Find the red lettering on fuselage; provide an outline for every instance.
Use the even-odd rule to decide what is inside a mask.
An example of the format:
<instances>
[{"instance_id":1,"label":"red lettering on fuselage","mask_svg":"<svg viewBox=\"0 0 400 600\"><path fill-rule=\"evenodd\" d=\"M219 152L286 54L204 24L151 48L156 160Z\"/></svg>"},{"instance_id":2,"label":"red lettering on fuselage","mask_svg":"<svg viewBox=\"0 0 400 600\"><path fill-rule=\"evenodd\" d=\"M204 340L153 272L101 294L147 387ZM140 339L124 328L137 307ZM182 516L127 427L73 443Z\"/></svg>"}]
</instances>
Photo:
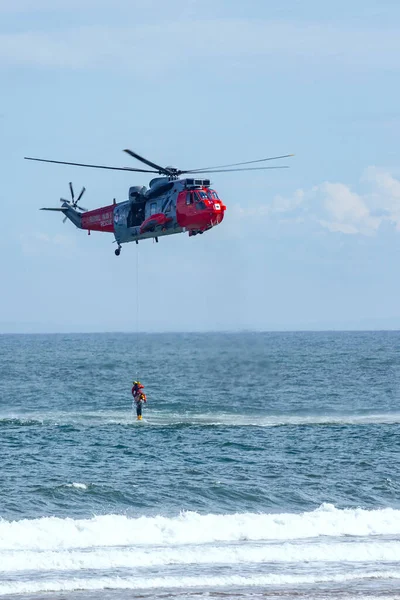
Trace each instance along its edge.
<instances>
[{"instance_id":1,"label":"red lettering on fuselage","mask_svg":"<svg viewBox=\"0 0 400 600\"><path fill-rule=\"evenodd\" d=\"M82 215L82 228L94 231L110 232L114 232L114 205L104 207L87 212Z\"/></svg>"}]
</instances>

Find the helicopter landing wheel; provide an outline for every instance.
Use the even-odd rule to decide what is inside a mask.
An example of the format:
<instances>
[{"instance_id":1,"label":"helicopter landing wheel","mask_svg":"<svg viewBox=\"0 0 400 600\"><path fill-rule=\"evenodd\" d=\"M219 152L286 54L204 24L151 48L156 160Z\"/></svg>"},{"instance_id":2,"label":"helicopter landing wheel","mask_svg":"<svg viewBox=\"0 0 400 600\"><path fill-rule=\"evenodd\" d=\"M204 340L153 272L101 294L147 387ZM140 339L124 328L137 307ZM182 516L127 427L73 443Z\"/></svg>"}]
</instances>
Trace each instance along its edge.
<instances>
[{"instance_id":1,"label":"helicopter landing wheel","mask_svg":"<svg viewBox=\"0 0 400 600\"><path fill-rule=\"evenodd\" d=\"M115 251L115 255L118 256L120 255L121 251L121 247L119 246Z\"/></svg>"}]
</instances>

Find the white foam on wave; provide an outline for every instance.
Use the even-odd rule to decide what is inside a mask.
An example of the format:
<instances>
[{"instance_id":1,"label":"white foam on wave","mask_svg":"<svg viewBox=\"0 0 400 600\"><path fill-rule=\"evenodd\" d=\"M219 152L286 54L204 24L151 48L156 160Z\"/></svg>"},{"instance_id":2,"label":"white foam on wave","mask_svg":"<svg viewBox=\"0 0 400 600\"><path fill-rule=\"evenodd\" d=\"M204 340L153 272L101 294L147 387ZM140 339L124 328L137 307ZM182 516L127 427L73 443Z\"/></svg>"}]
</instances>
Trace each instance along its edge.
<instances>
[{"instance_id":1,"label":"white foam on wave","mask_svg":"<svg viewBox=\"0 0 400 600\"><path fill-rule=\"evenodd\" d=\"M66 484L65 487L70 487L78 489L82 489L86 490L88 487L86 484L77 482L74 482L70 484Z\"/></svg>"},{"instance_id":2,"label":"white foam on wave","mask_svg":"<svg viewBox=\"0 0 400 600\"><path fill-rule=\"evenodd\" d=\"M225 515L202 515L192 512L186 512L170 518L160 516L132 518L122 515L109 514L88 519L75 520L71 518L44 517L39 519L14 521L0 520L0 550L50 550L118 546L200 544L220 542L276 540L290 540L323 536L346 536L400 535L400 510L388 508L377 510L353 509L336 509L333 505L325 504L313 511L301 513L263 514L248 513Z\"/></svg>"},{"instance_id":3,"label":"white foam on wave","mask_svg":"<svg viewBox=\"0 0 400 600\"><path fill-rule=\"evenodd\" d=\"M32 415L25 415L27 414L17 415L13 413L12 414L2 415L0 417L0 424L8 424L17 426L20 425L44 425L44 419L42 416Z\"/></svg>"},{"instance_id":4,"label":"white foam on wave","mask_svg":"<svg viewBox=\"0 0 400 600\"><path fill-rule=\"evenodd\" d=\"M186 421L192 424L215 425L238 426L271 427L275 427L289 425L293 426L300 425L357 425L380 424L400 424L400 413L389 413L387 414L349 415L331 415L331 414L319 415L248 415L219 414L187 417ZM178 423L185 423L185 420L177 416L176 419Z\"/></svg>"},{"instance_id":5,"label":"white foam on wave","mask_svg":"<svg viewBox=\"0 0 400 600\"><path fill-rule=\"evenodd\" d=\"M344 583L354 581L376 579L380 580L392 579L396 580L400 579L400 571L383 572L373 572L357 573L325 576L321 575L299 575L281 574L255 575L250 577L235 575L205 577L201 576L193 577L184 576L148 577L144 578L136 577L103 577L91 579L77 578L71 578L64 580L19 581L0 583L0 595L13 594L24 594L44 592L54 592L79 590L124 589L137 589L206 588L236 587L234 586L249 587L315 584L322 583Z\"/></svg>"},{"instance_id":6,"label":"white foam on wave","mask_svg":"<svg viewBox=\"0 0 400 600\"><path fill-rule=\"evenodd\" d=\"M391 425L400 424L400 413L373 413L365 415L334 415L330 414L318 415L261 415L222 413L188 414L183 415L179 413L173 414L150 409L148 413L148 424L154 426L173 426L182 425L205 426L230 426L273 427L289 425L359 425L382 424ZM21 424L55 425L55 426L80 425L91 427L95 427L99 425L137 425L136 417L131 410L121 411L100 411L93 412L50 412L43 415L14 415L0 416L0 422L9 422L16 425Z\"/></svg>"},{"instance_id":7,"label":"white foam on wave","mask_svg":"<svg viewBox=\"0 0 400 600\"><path fill-rule=\"evenodd\" d=\"M222 413L211 412L202 414L191 413L179 414L181 413L168 414L155 410L150 410L148 414L148 423L153 426L167 426L190 425L194 426L265 427L271 427L305 425L341 425L400 424L400 413L380 413L364 415L340 415L336 414L312 415L261 415ZM114 418L107 422L115 424L127 424L126 417Z\"/></svg>"},{"instance_id":8,"label":"white foam on wave","mask_svg":"<svg viewBox=\"0 0 400 600\"><path fill-rule=\"evenodd\" d=\"M322 563L374 563L397 562L400 556L400 542L395 541L381 542L372 542L334 543L318 543L312 544L294 543L252 545L216 546L193 546L140 548L140 568L186 565L253 565L265 563L291 563L318 562L323 569ZM12 573L26 571L73 571L87 569L101 571L119 568L132 569L138 568L138 552L137 548L94 548L89 551L75 550L43 551L3 551L0 556L0 572Z\"/></svg>"}]
</instances>

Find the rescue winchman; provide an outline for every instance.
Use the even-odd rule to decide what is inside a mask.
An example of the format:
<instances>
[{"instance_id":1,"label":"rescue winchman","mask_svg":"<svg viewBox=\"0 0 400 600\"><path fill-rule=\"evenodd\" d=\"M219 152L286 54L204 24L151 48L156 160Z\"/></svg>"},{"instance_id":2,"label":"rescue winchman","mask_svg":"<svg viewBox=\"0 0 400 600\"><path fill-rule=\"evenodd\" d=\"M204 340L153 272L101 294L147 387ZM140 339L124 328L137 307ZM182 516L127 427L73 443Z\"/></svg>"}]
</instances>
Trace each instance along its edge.
<instances>
[{"instance_id":1,"label":"rescue winchman","mask_svg":"<svg viewBox=\"0 0 400 600\"><path fill-rule=\"evenodd\" d=\"M133 381L132 392L133 399L133 403L136 408L137 419L142 421L142 406L147 400L146 394L144 392L144 387L140 381Z\"/></svg>"}]
</instances>

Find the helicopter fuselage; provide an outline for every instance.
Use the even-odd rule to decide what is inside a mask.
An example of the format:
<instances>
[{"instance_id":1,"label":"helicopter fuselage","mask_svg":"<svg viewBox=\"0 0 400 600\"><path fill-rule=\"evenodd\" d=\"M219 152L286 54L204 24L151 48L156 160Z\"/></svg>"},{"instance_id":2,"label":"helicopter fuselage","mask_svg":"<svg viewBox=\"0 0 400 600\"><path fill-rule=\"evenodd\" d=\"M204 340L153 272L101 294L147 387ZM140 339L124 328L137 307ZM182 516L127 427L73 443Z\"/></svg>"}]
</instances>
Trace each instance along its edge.
<instances>
[{"instance_id":1,"label":"helicopter fuselage","mask_svg":"<svg viewBox=\"0 0 400 600\"><path fill-rule=\"evenodd\" d=\"M114 233L115 239L119 246L124 243L143 240L149 238L156 238L157 242L159 237L187 231L190 236L203 233L222 221L226 207L218 197L217 193L210 188L210 181L206 179L177 179L171 180L166 177L159 177L151 180L149 189L138 186L129 188L129 200L120 203L116 203L83 213L82 215L72 214L69 204L65 202L65 214L80 228L90 231L97 231ZM79 221L75 217L80 217Z\"/></svg>"}]
</instances>

